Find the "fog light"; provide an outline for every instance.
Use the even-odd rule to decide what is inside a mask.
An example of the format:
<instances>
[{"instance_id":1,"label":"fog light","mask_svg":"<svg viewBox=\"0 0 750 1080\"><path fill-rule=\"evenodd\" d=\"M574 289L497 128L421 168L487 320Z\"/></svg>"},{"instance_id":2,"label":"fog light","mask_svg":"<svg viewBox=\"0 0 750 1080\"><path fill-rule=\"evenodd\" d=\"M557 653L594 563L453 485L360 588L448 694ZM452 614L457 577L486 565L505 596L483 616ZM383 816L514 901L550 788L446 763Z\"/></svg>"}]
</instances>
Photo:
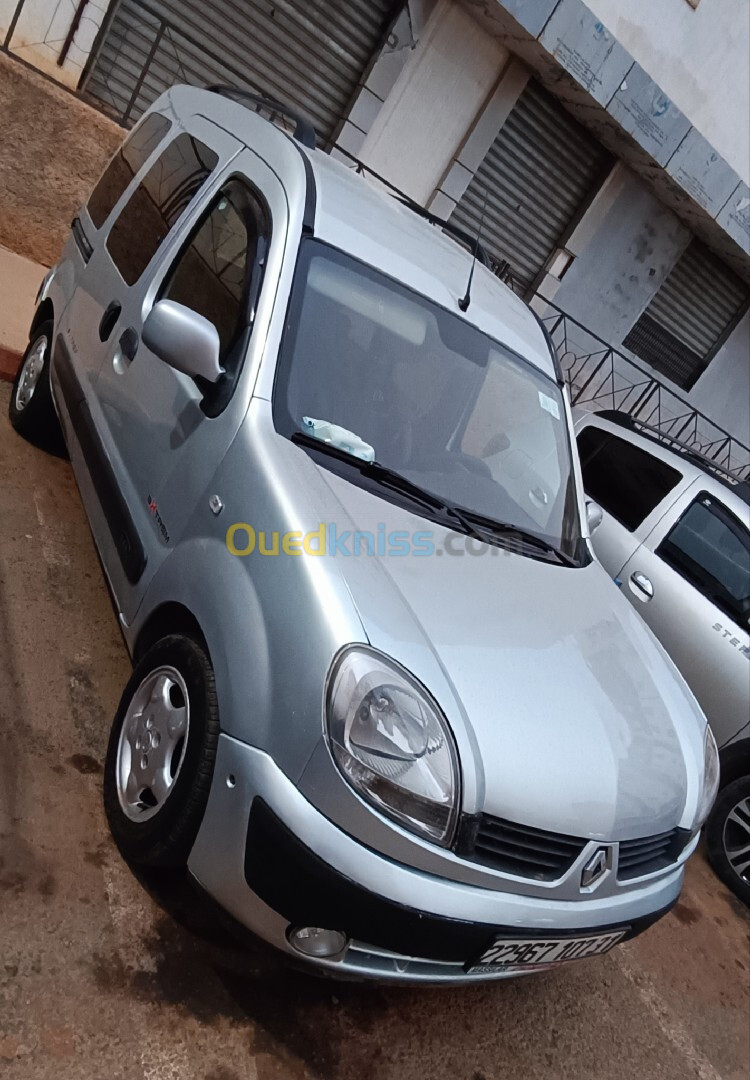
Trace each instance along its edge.
<instances>
[{"instance_id":1,"label":"fog light","mask_svg":"<svg viewBox=\"0 0 750 1080\"><path fill-rule=\"evenodd\" d=\"M288 939L293 947L299 952L306 956L318 958L327 958L338 955L343 952L348 942L347 936L343 932L314 927L292 928L288 933Z\"/></svg>"}]
</instances>

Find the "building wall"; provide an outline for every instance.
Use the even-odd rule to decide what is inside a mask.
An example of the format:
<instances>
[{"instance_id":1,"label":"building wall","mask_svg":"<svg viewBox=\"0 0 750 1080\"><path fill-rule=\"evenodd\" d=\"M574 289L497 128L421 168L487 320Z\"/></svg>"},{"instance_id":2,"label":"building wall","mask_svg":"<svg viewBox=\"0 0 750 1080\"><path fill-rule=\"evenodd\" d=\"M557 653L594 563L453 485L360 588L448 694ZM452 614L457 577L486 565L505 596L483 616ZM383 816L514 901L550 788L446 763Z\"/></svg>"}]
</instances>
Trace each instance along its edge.
<instances>
[{"instance_id":1,"label":"building wall","mask_svg":"<svg viewBox=\"0 0 750 1080\"><path fill-rule=\"evenodd\" d=\"M479 113L487 102L509 58L508 51L493 38L462 8L450 0L438 0L419 41L411 52L384 102L373 117L360 151L360 158L378 173L422 204L429 201Z\"/></svg>"},{"instance_id":2,"label":"building wall","mask_svg":"<svg viewBox=\"0 0 750 1080\"><path fill-rule=\"evenodd\" d=\"M750 447L750 313L748 311L688 395L689 402L714 420L746 445Z\"/></svg>"},{"instance_id":3,"label":"building wall","mask_svg":"<svg viewBox=\"0 0 750 1080\"><path fill-rule=\"evenodd\" d=\"M645 184L625 169L625 175L619 194L601 219L586 245L565 274L554 297L549 296L542 284L541 290L561 308L611 345L619 346L689 243L691 235L672 212L663 206Z\"/></svg>"},{"instance_id":4,"label":"building wall","mask_svg":"<svg viewBox=\"0 0 750 1080\"><path fill-rule=\"evenodd\" d=\"M748 75L748 58L750 54L750 3L746 0L697 0L667 0L586 0L589 7L642 67L651 75L701 133L706 137L746 183L750 183L750 79Z\"/></svg>"},{"instance_id":5,"label":"building wall","mask_svg":"<svg viewBox=\"0 0 750 1080\"><path fill-rule=\"evenodd\" d=\"M650 371L649 366L622 346L622 342L691 240L691 233L670 210L664 207L645 184L626 169L614 200L589 233L588 240L554 290L542 285L534 306L543 312L542 295L609 345L619 348L641 368ZM657 376L662 383L746 445L750 445L750 313L740 322L690 391L680 389L661 374ZM591 338L571 327L568 341L574 353L583 354L597 348ZM595 202L590 214L597 214Z\"/></svg>"},{"instance_id":6,"label":"building wall","mask_svg":"<svg viewBox=\"0 0 750 1080\"><path fill-rule=\"evenodd\" d=\"M397 51L387 48L368 79L367 90L352 114L356 124L344 133L353 141L350 149L388 179L442 216L448 218L529 78L529 69L513 55L511 41L488 43L466 8L447 0L422 6L422 20L401 27L394 35ZM661 201L652 187L620 161L562 245L561 260L553 259L538 286L532 306L544 314L544 296L607 344L621 349L638 367L628 368L618 386L640 380L637 368L649 372L648 365L622 348L621 344L692 239L692 230ZM748 66L735 37L729 46L724 39L731 19L727 0L700 0L697 11L685 0L586 0L645 70L653 74L692 122L711 115L724 127L746 106L732 95ZM689 393L674 386L674 392L748 444L748 332L746 322L734 332ZM570 327L569 345L580 355L603 348L588 332ZM727 81L715 79L716 50L728 50L729 70ZM747 125L737 123L730 149L747 141ZM681 26L683 55L673 50L671 23ZM713 28L710 34L699 32L707 17ZM542 8L555 7L555 0L541 0ZM708 127L705 136L718 141ZM671 403L681 410L677 397Z\"/></svg>"}]
</instances>

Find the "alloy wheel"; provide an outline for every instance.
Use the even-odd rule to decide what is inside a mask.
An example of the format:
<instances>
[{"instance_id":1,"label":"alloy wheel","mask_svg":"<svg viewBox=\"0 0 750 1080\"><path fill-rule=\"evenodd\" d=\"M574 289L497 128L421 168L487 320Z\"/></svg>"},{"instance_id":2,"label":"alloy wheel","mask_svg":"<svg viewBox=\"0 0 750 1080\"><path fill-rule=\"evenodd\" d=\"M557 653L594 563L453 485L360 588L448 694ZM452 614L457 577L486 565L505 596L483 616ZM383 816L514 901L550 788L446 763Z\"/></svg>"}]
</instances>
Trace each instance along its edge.
<instances>
[{"instance_id":1,"label":"alloy wheel","mask_svg":"<svg viewBox=\"0 0 750 1080\"><path fill-rule=\"evenodd\" d=\"M16 409L19 413L27 407L33 396L44 367L48 345L47 336L41 336L31 345L26 354L22 364L15 395L15 403Z\"/></svg>"},{"instance_id":2,"label":"alloy wheel","mask_svg":"<svg viewBox=\"0 0 750 1080\"><path fill-rule=\"evenodd\" d=\"M743 882L750 885L750 798L743 798L732 808L725 818L723 830L723 845L727 860L735 872Z\"/></svg>"},{"instance_id":3,"label":"alloy wheel","mask_svg":"<svg viewBox=\"0 0 750 1080\"><path fill-rule=\"evenodd\" d=\"M159 812L174 789L184 759L189 731L189 699L186 685L181 673L172 667L160 667L149 674L141 683L134 694L121 727L117 755L116 778L118 796L121 808L128 818L135 822L147 821Z\"/></svg>"}]
</instances>

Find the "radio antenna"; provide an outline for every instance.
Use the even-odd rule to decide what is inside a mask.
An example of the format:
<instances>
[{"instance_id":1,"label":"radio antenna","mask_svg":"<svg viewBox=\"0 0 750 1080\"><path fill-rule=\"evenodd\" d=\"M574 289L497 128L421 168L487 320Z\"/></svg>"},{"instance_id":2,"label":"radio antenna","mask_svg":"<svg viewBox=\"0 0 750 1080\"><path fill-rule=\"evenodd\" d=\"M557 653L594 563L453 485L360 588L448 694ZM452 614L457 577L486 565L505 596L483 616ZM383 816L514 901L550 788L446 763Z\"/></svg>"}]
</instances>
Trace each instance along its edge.
<instances>
[{"instance_id":1,"label":"radio antenna","mask_svg":"<svg viewBox=\"0 0 750 1080\"><path fill-rule=\"evenodd\" d=\"M474 246L473 255L467 287L466 293L458 302L459 309L463 312L466 312L470 304L471 296L471 290L476 262L481 240L487 202L488 193L488 189L486 186L480 222Z\"/></svg>"}]
</instances>

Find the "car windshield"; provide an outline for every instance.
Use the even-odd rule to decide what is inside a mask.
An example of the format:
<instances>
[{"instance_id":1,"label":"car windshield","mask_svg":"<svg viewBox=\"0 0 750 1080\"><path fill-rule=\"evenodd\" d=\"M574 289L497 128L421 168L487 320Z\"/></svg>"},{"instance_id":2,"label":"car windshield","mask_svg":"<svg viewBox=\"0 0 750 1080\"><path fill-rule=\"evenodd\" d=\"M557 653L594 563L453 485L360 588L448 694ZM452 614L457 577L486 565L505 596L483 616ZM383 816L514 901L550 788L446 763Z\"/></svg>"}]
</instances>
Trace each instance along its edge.
<instances>
[{"instance_id":1,"label":"car windshield","mask_svg":"<svg viewBox=\"0 0 750 1080\"><path fill-rule=\"evenodd\" d=\"M556 383L466 321L371 268L315 240L303 243L292 299L275 402L277 425L291 434L304 430L400 474L422 489L476 515L534 534L568 556L576 555L580 531L570 445L561 390Z\"/></svg>"}]
</instances>

